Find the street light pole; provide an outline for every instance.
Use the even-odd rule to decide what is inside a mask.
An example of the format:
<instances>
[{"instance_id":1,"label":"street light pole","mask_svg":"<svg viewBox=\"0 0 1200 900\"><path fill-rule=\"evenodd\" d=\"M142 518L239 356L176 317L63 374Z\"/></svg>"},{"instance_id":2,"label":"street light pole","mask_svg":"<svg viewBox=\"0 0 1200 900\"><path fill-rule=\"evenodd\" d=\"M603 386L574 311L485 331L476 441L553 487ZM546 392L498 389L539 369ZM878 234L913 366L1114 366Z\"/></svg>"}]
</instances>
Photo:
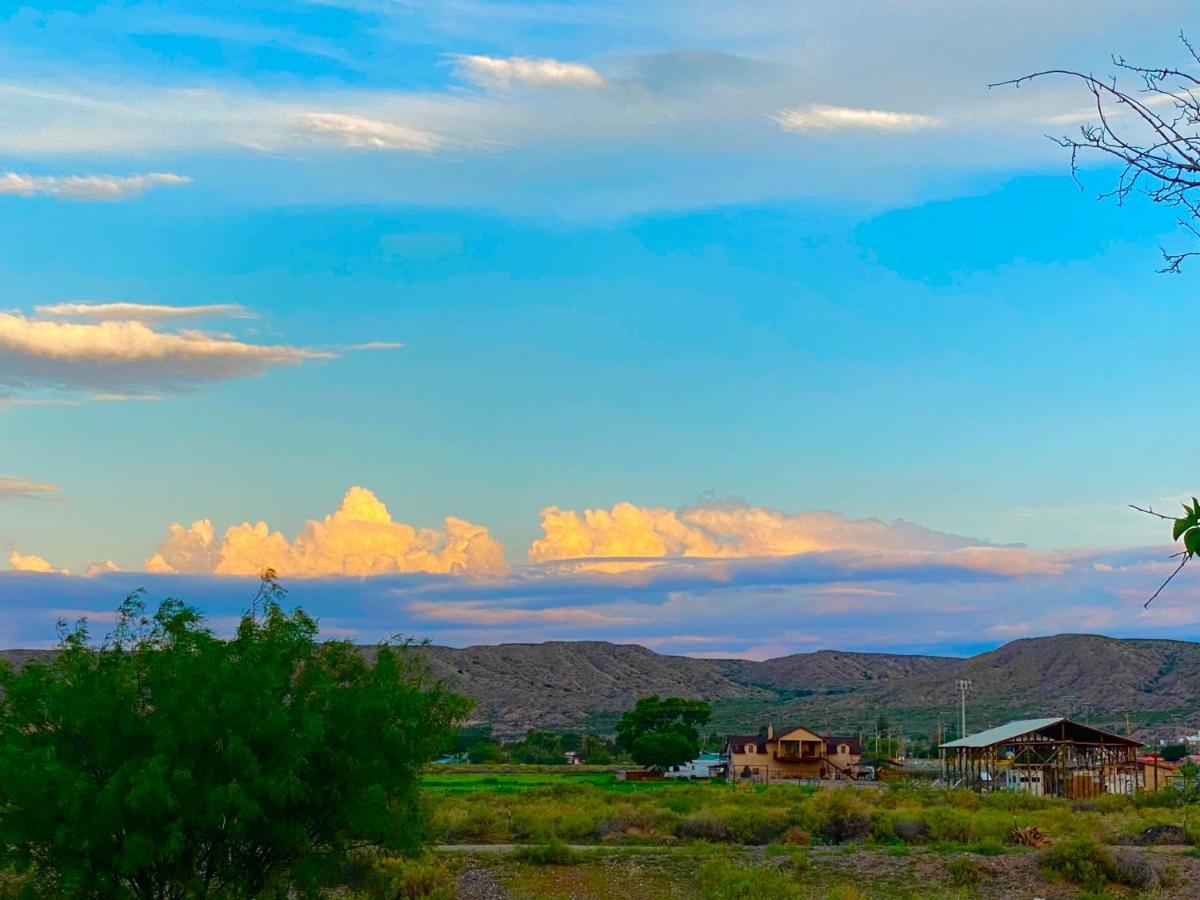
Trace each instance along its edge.
<instances>
[{"instance_id":1,"label":"street light pole","mask_svg":"<svg viewBox=\"0 0 1200 900\"><path fill-rule=\"evenodd\" d=\"M960 694L960 738L966 737L966 698L967 692L972 688L972 681L968 679L961 679L956 681L955 686Z\"/></svg>"}]
</instances>

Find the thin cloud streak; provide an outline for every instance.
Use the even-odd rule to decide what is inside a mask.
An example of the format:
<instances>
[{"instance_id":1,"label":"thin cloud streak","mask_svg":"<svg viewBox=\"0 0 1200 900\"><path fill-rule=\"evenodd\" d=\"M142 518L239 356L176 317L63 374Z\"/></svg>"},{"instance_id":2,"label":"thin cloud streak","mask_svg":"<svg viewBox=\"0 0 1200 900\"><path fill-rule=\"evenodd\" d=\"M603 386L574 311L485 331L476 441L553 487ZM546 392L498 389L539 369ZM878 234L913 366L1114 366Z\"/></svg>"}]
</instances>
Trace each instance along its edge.
<instances>
[{"instance_id":1,"label":"thin cloud streak","mask_svg":"<svg viewBox=\"0 0 1200 900\"><path fill-rule=\"evenodd\" d=\"M34 306L36 315L53 318L80 318L105 321L138 321L142 322L183 318L256 318L255 314L241 305L230 303L183 306L129 302L95 302L74 301Z\"/></svg>"},{"instance_id":2,"label":"thin cloud streak","mask_svg":"<svg viewBox=\"0 0 1200 900\"><path fill-rule=\"evenodd\" d=\"M9 171L0 175L0 194L16 195L22 197L45 195L62 199L81 201L113 201L137 196L151 189L191 184L191 178L173 173L154 172L124 176L108 175L37 176Z\"/></svg>"}]
</instances>

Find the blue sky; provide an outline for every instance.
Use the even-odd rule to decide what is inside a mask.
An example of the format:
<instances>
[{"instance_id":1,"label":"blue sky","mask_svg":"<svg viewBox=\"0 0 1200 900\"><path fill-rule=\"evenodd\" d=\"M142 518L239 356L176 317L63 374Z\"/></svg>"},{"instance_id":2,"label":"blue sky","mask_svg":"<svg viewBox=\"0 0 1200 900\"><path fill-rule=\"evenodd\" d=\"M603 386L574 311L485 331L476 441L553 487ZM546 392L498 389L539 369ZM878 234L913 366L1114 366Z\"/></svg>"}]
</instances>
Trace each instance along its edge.
<instances>
[{"instance_id":1,"label":"blue sky","mask_svg":"<svg viewBox=\"0 0 1200 900\"><path fill-rule=\"evenodd\" d=\"M825 646L960 651L1062 629L1197 637L1190 583L1144 615L1139 604L1169 569L1161 527L1123 504L1168 504L1189 491L1198 438L1181 398L1180 372L1192 353L1193 275L1159 276L1159 247L1188 243L1164 210L1094 202L1112 173L1088 168L1081 191L1047 134L1082 122L1087 98L1068 82L989 90L987 83L1053 64L1103 69L1110 53L1174 62L1186 6L1152 2L1133 30L1121 3L1012 3L984 12L960 2L873 2L869 11L832 3L527 3L348 1L344 3L0 5L0 356L0 549L16 572L0 573L0 644L44 642L58 613L107 610L135 586L197 599L217 616L235 613L253 570L271 563L333 632L370 640L399 630L453 642L602 637L682 652L763 655ZM771 617L731 616L768 602Z\"/></svg>"}]
</instances>

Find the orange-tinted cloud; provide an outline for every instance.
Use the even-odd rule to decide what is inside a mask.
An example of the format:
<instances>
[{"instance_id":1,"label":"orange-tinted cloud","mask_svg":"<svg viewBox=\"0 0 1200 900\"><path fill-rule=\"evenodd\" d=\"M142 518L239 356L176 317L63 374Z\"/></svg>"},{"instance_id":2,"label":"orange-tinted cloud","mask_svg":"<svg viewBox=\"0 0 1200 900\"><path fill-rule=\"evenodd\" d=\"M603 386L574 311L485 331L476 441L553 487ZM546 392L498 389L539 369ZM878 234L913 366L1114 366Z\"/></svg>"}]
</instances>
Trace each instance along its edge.
<instances>
[{"instance_id":1,"label":"orange-tinted cloud","mask_svg":"<svg viewBox=\"0 0 1200 900\"><path fill-rule=\"evenodd\" d=\"M57 569L45 559L39 556L31 554L23 554L14 549L10 554L9 559L10 566L14 571L28 572L65 574L65 570Z\"/></svg>"},{"instance_id":2,"label":"orange-tinted cloud","mask_svg":"<svg viewBox=\"0 0 1200 900\"><path fill-rule=\"evenodd\" d=\"M1058 574L1064 566L1050 556L1020 547L1004 547L925 528L901 520L886 522L876 519L849 519L839 514L821 510L790 514L764 507L717 504L692 507L678 511L619 503L608 509L591 509L580 512L551 507L542 510L543 537L533 542L528 553L531 563L547 563L566 560L585 560L578 566L588 571L631 571L646 567L646 560L691 558L730 559L787 557L819 552L848 551L876 559L887 558L899 563L936 560L950 565L1007 575ZM615 557L619 562L595 562Z\"/></svg>"},{"instance_id":3,"label":"orange-tinted cloud","mask_svg":"<svg viewBox=\"0 0 1200 900\"><path fill-rule=\"evenodd\" d=\"M368 489L353 486L344 496L338 510L319 521L310 520L293 541L263 522L239 524L228 529L218 544L213 523L202 519L187 527L174 523L155 555L145 561L147 571L239 575L256 575L268 566L277 570L282 577L303 578L339 575L360 576L418 572L482 576L503 575L509 570L502 545L492 537L486 528L452 516L445 519L441 529L418 528L393 520L385 505Z\"/></svg>"}]
</instances>

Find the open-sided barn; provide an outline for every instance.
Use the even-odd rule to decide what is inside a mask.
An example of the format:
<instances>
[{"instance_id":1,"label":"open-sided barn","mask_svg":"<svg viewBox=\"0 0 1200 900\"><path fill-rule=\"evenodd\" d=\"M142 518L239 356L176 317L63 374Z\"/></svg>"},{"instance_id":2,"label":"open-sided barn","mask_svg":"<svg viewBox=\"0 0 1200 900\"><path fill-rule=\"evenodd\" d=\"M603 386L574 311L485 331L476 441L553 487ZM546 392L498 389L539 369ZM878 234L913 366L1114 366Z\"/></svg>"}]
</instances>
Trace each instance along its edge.
<instances>
[{"instance_id":1,"label":"open-sided barn","mask_svg":"<svg viewBox=\"0 0 1200 900\"><path fill-rule=\"evenodd\" d=\"M1138 741L1059 717L1019 720L940 745L945 780L950 785L979 791L1010 790L1048 796L1083 798L1105 793L1132 793L1142 787L1141 769L1137 761Z\"/></svg>"}]
</instances>

